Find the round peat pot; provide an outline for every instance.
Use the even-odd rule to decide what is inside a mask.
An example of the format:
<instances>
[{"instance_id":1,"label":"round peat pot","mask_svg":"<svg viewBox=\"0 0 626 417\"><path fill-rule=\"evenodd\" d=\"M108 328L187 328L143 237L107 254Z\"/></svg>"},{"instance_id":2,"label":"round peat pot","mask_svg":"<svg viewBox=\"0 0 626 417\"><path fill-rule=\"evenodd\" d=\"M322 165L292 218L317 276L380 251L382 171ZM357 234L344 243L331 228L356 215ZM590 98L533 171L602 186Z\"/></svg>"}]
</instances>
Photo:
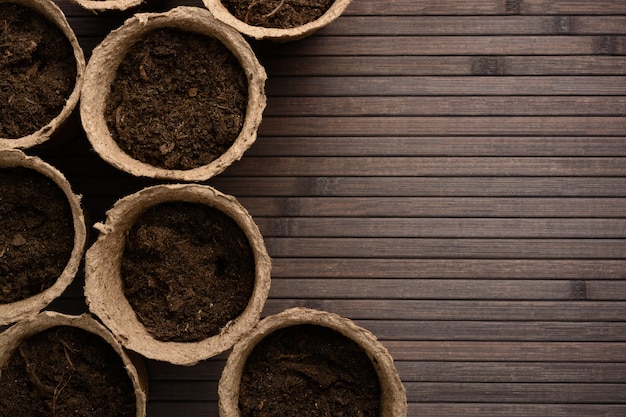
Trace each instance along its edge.
<instances>
[{"instance_id":1,"label":"round peat pot","mask_svg":"<svg viewBox=\"0 0 626 417\"><path fill-rule=\"evenodd\" d=\"M137 14L111 33L95 49L87 67L80 107L83 126L93 147L102 158L117 168L134 175L181 181L203 181L218 174L241 157L256 139L266 101L264 86L267 76L247 42L237 31L216 19L204 8L181 6L164 13Z\"/></svg>"},{"instance_id":2,"label":"round peat pot","mask_svg":"<svg viewBox=\"0 0 626 417\"><path fill-rule=\"evenodd\" d=\"M0 409L8 415L75 415L144 417L146 413L147 387L147 376L143 364L138 357L128 355L109 331L101 324L88 315L73 316L52 312L44 312L33 317L20 321L0 334L0 390L3 394L0 400Z\"/></svg>"},{"instance_id":3,"label":"round peat pot","mask_svg":"<svg viewBox=\"0 0 626 417\"><path fill-rule=\"evenodd\" d=\"M97 315L126 347L150 358L181 365L191 365L229 349L257 323L269 292L271 263L258 228L249 214L235 199L207 186L192 184L172 184L150 187L119 200L107 214L106 222L95 226L100 232L98 239L87 251L85 292L90 311Z\"/></svg>"},{"instance_id":4,"label":"round peat pot","mask_svg":"<svg viewBox=\"0 0 626 417\"><path fill-rule=\"evenodd\" d=\"M0 18L5 24L3 38L10 42L0 60L0 78L4 84L0 91L0 149L20 149L30 148L44 143L51 144L64 141L71 135L72 121L78 117L74 110L78 103L85 67L85 60L83 52L73 31L59 7L52 0L0 0Z\"/></svg>"},{"instance_id":5,"label":"round peat pot","mask_svg":"<svg viewBox=\"0 0 626 417\"><path fill-rule=\"evenodd\" d=\"M306 6L307 1L301 2L293 2L289 0L269 0L265 1L251 0L203 0L204 4L213 14L216 18L226 23L246 35L258 39L266 39L277 42L295 41L308 36L319 29L329 24L341 15L352 0L345 0L311 1L311 6ZM311 18L303 20L303 16L308 14Z\"/></svg>"},{"instance_id":6,"label":"round peat pot","mask_svg":"<svg viewBox=\"0 0 626 417\"><path fill-rule=\"evenodd\" d=\"M298 415L314 408L319 415L337 415L342 412L357 415L383 417L405 417L407 413L406 392L389 353L377 340L372 333L358 326L348 319L326 312L302 308L293 308L264 319L244 338L235 345L223 371L218 388L220 417L239 417L281 415Z\"/></svg>"},{"instance_id":7,"label":"round peat pot","mask_svg":"<svg viewBox=\"0 0 626 417\"><path fill-rule=\"evenodd\" d=\"M36 314L62 294L74 279L83 256L87 238L85 218L80 202L80 197L73 193L67 180L58 170L36 157L27 156L20 150L5 150L0 152L0 250L0 325L8 324Z\"/></svg>"}]
</instances>

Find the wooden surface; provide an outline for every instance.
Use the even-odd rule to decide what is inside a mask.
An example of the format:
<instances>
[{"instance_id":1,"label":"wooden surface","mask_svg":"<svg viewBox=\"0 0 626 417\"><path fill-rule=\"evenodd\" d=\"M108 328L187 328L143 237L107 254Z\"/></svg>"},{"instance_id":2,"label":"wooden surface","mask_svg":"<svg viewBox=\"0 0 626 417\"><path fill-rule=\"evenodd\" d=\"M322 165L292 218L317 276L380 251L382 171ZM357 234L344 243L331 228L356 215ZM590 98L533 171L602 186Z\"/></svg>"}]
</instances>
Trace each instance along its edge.
<instances>
[{"instance_id":1,"label":"wooden surface","mask_svg":"<svg viewBox=\"0 0 626 417\"><path fill-rule=\"evenodd\" d=\"M493 416L523 417L626 416L626 3L622 0L567 1L563 0L354 0L341 18L312 37L293 44L251 43L268 72L268 103L258 140L242 160L208 183L238 198L258 222L273 260L273 284L264 316L296 305L334 311L373 331L392 354L408 393L410 416L464 417ZM217 417L216 388L226 354L187 369L148 360L150 379L149 416ZM64 171L97 222L116 199L157 181L129 177L101 162L81 135L63 147L35 152ZM130 14L91 14L64 0L58 0L87 53ZM70 312L84 311L79 280L53 308ZM146 10L164 10L176 4L200 5L196 0L142 7Z\"/></svg>"}]
</instances>

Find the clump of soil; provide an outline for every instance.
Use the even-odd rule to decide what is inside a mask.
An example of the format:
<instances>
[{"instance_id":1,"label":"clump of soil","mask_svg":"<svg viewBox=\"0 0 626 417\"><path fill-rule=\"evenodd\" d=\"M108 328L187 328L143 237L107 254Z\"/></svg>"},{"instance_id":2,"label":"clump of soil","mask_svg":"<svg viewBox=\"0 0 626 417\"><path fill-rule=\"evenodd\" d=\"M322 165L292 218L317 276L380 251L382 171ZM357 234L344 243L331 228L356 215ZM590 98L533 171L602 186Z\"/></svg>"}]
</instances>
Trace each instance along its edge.
<instances>
[{"instance_id":1,"label":"clump of soil","mask_svg":"<svg viewBox=\"0 0 626 417\"><path fill-rule=\"evenodd\" d=\"M221 0L222 4L228 9L231 14L241 21L252 26L257 26L269 28L279 28L286 29L301 26L316 20L322 16L331 6L335 0Z\"/></svg>"},{"instance_id":2,"label":"clump of soil","mask_svg":"<svg viewBox=\"0 0 626 417\"><path fill-rule=\"evenodd\" d=\"M208 36L167 28L152 31L131 47L118 68L107 103L105 114L106 121L113 138L124 151L135 159L165 169L187 170L206 165L219 157L232 145L242 129L247 105L248 86L245 72L236 57L218 40Z\"/></svg>"},{"instance_id":3,"label":"clump of soil","mask_svg":"<svg viewBox=\"0 0 626 417\"><path fill-rule=\"evenodd\" d=\"M72 46L61 30L43 16L28 8L17 4L3 3L0 7L0 104L0 137L14 139L29 135L46 125L60 113L75 86L77 69Z\"/></svg>"},{"instance_id":4,"label":"clump of soil","mask_svg":"<svg viewBox=\"0 0 626 417\"><path fill-rule=\"evenodd\" d=\"M24 341L16 350L0 372L0 416L6 417L61 416L95 417L125 416L134 417L136 413L134 388L121 359L109 344L97 336L81 329L65 326L58 326L39 333Z\"/></svg>"},{"instance_id":5,"label":"clump of soil","mask_svg":"<svg viewBox=\"0 0 626 417\"><path fill-rule=\"evenodd\" d=\"M0 303L9 303L33 296L52 286L61 274L70 259L74 241L73 219L70 206L66 196L60 188L48 177L31 169L19 168L6 168L0 170Z\"/></svg>"},{"instance_id":6,"label":"clump of soil","mask_svg":"<svg viewBox=\"0 0 626 417\"><path fill-rule=\"evenodd\" d=\"M249 241L235 221L217 209L201 204L170 202L153 206L143 213L130 230L122 259L122 274L125 295L141 322L156 339L167 341L192 342L202 340L219 333L224 326L243 312L251 297L255 279L255 261Z\"/></svg>"},{"instance_id":7,"label":"clump of soil","mask_svg":"<svg viewBox=\"0 0 626 417\"><path fill-rule=\"evenodd\" d=\"M326 417L333 416L356 417L377 417L379 412L381 391L379 379L371 362L363 350L352 340L333 330L326 327L306 324L284 328L274 332L261 341L253 350L248 358L243 371L240 387L239 402L242 417Z\"/></svg>"}]
</instances>

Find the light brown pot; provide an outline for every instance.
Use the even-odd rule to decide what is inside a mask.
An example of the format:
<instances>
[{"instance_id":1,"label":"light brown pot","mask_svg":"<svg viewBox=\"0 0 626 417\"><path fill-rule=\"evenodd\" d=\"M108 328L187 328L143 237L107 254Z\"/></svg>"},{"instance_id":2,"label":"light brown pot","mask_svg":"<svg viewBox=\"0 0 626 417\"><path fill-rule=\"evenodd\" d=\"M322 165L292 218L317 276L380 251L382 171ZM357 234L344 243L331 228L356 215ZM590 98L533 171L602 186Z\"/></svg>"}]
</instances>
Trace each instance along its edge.
<instances>
[{"instance_id":1,"label":"light brown pot","mask_svg":"<svg viewBox=\"0 0 626 417\"><path fill-rule=\"evenodd\" d=\"M232 196L228 196L210 187L192 184L175 184L150 187L120 200L107 213L106 223L95 226L101 233L86 255L86 277L85 292L90 311L97 315L121 342L126 347L150 358L181 365L193 365L199 361L216 355L230 348L257 323L269 292L271 262L266 250L260 231L247 211ZM127 234L138 217L149 207L171 201L205 204L219 210L234 220L246 235L251 246L255 262L255 284L251 298L243 313L228 323L219 334L197 342L166 342L155 339L139 320L124 294L121 273L121 262Z\"/></svg>"},{"instance_id":2,"label":"light brown pot","mask_svg":"<svg viewBox=\"0 0 626 417\"><path fill-rule=\"evenodd\" d=\"M20 138L0 138L0 150L5 149L23 149L30 148L48 141L52 136L58 142L63 142L66 138L56 137L70 132L57 132L63 127L67 125L71 122L70 118L77 106L83 82L85 67L86 65L83 51L79 44L74 32L68 23L63 12L52 0L0 0L0 3L12 3L21 5L27 7L45 17L56 25L65 35L69 41L73 49L77 72L74 88L60 113L37 131Z\"/></svg>"},{"instance_id":3,"label":"light brown pot","mask_svg":"<svg viewBox=\"0 0 626 417\"><path fill-rule=\"evenodd\" d=\"M138 14L126 21L123 26L112 32L95 49L87 67L81 100L80 109L83 126L93 147L102 158L115 167L134 175L173 180L188 181L202 181L217 175L234 162L242 157L245 151L254 143L266 103L264 88L266 74L249 45L238 32L227 25L216 20L206 9L180 6L165 13ZM152 165L136 160L122 150L112 137L105 120L105 110L112 83L116 76L117 69L130 47L148 32L160 28L173 28L203 34L218 39L236 56L245 72L248 80L248 102L243 127L233 145L221 156L207 165L187 170L170 170Z\"/></svg>"},{"instance_id":4,"label":"light brown pot","mask_svg":"<svg viewBox=\"0 0 626 417\"><path fill-rule=\"evenodd\" d=\"M224 6L220 0L202 0L205 5L217 19L233 27L240 32L256 39L265 39L277 42L295 41L309 36L319 29L329 24L339 17L350 4L351 0L335 0L329 9L321 17L314 21L298 27L282 29L280 28L269 28L258 26L252 26L238 19Z\"/></svg>"},{"instance_id":5,"label":"light brown pot","mask_svg":"<svg viewBox=\"0 0 626 417\"><path fill-rule=\"evenodd\" d=\"M5 150L0 152L0 169L20 167L34 170L50 178L63 192L66 196L73 216L74 232L74 246L67 264L61 274L52 286L40 293L26 299L6 304L0 304L0 325L12 323L35 315L63 293L73 280L77 272L85 250L87 235L85 221L85 216L80 203L80 196L74 194L69 183L60 171L36 157L29 156L18 150Z\"/></svg>"},{"instance_id":6,"label":"light brown pot","mask_svg":"<svg viewBox=\"0 0 626 417\"><path fill-rule=\"evenodd\" d=\"M0 334L0 369L9 360L15 350L22 342L36 334L54 327L65 326L79 328L98 336L108 343L120 357L122 361L135 390L136 404L136 417L145 417L147 400L148 380L144 365L137 356L129 356L118 342L105 327L88 315L72 316L54 312L44 312L32 317L21 321Z\"/></svg>"},{"instance_id":7,"label":"light brown pot","mask_svg":"<svg viewBox=\"0 0 626 417\"><path fill-rule=\"evenodd\" d=\"M385 347L380 344L372 333L365 329L358 326L350 320L332 313L304 308L293 308L265 318L244 338L235 345L228 359L219 382L218 391L219 411L221 417L241 417L238 405L241 379L246 362L250 354L257 344L270 334L277 330L295 325L308 324L323 326L334 330L355 341L364 351L370 359L380 379L381 390L380 417L407 417L407 401L405 389L400 379L391 357Z\"/></svg>"}]
</instances>

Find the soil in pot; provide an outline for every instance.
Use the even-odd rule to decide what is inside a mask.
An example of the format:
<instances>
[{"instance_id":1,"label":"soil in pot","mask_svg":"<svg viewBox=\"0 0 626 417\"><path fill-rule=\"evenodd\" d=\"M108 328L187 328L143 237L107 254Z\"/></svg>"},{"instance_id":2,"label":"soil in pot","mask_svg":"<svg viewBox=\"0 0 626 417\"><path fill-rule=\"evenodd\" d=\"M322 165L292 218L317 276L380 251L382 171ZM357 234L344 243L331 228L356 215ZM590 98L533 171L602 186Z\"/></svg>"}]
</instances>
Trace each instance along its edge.
<instances>
[{"instance_id":1,"label":"soil in pot","mask_svg":"<svg viewBox=\"0 0 626 417\"><path fill-rule=\"evenodd\" d=\"M242 129L247 106L248 88L245 72L236 57L218 40L208 36L169 28L153 30L132 46L120 64L108 98L105 115L111 135L122 150L137 160L161 168L177 170L187 170L206 165L219 157L232 145Z\"/></svg>"},{"instance_id":2,"label":"soil in pot","mask_svg":"<svg viewBox=\"0 0 626 417\"><path fill-rule=\"evenodd\" d=\"M154 338L164 341L191 342L199 341L218 334L225 325L244 311L252 295L255 279L255 265L253 253L247 237L234 220L218 210L203 204L179 202L167 202L151 207L141 215L130 230L122 258L122 276L125 295L138 318Z\"/></svg>"},{"instance_id":3,"label":"soil in pot","mask_svg":"<svg viewBox=\"0 0 626 417\"><path fill-rule=\"evenodd\" d=\"M322 326L305 324L288 327L275 331L265 338L253 349L246 362L241 379L239 398L239 406L242 417L289 417L293 416L310 417L340 416L351 417L375 417L379 414L381 390L377 374L370 360L357 343L338 332Z\"/></svg>"},{"instance_id":4,"label":"soil in pot","mask_svg":"<svg viewBox=\"0 0 626 417\"><path fill-rule=\"evenodd\" d=\"M62 416L97 417L123 416L134 417L136 413L136 403L133 385L118 354L104 340L93 334L78 328L66 326L57 326L39 333L22 342L0 371L0 385L2 393L0 397L0 417Z\"/></svg>"},{"instance_id":5,"label":"soil in pot","mask_svg":"<svg viewBox=\"0 0 626 417\"><path fill-rule=\"evenodd\" d=\"M335 0L221 0L222 4L229 10L229 12L239 20L251 26L259 26L269 28L277 28L286 29L300 26L314 21L321 17L331 6Z\"/></svg>"},{"instance_id":6,"label":"soil in pot","mask_svg":"<svg viewBox=\"0 0 626 417\"><path fill-rule=\"evenodd\" d=\"M64 269L71 256L74 242L74 230L72 212L66 196L60 188L49 178L35 170L22 168L5 168L0 171L0 303L9 303L28 298L52 286Z\"/></svg>"},{"instance_id":7,"label":"soil in pot","mask_svg":"<svg viewBox=\"0 0 626 417\"><path fill-rule=\"evenodd\" d=\"M29 135L46 125L60 113L73 90L76 80L77 69L72 46L61 30L40 14L24 6L10 3L0 3L0 104L0 137L14 139Z\"/></svg>"}]
</instances>

